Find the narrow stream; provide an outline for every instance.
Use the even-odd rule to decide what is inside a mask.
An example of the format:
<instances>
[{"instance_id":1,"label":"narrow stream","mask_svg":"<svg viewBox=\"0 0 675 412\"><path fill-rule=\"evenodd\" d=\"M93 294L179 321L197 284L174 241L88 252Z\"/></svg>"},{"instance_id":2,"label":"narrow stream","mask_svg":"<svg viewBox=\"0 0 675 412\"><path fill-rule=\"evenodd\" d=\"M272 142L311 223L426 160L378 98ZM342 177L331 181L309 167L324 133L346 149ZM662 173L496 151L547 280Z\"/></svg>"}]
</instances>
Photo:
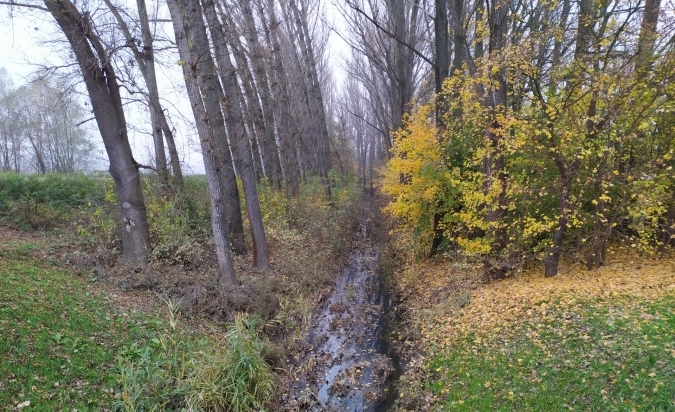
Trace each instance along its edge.
<instances>
[{"instance_id":1,"label":"narrow stream","mask_svg":"<svg viewBox=\"0 0 675 412\"><path fill-rule=\"evenodd\" d=\"M303 365L301 376L296 383L298 406L305 410L318 411L370 411L375 412L386 411L392 406L396 396L393 384L400 374L398 358L389 355L389 345L387 340L391 303L379 269L380 252L368 235L366 226L361 224L358 235L357 245L350 255L346 267L337 279L335 290L324 307L315 317L308 340L310 351Z\"/></svg>"}]
</instances>

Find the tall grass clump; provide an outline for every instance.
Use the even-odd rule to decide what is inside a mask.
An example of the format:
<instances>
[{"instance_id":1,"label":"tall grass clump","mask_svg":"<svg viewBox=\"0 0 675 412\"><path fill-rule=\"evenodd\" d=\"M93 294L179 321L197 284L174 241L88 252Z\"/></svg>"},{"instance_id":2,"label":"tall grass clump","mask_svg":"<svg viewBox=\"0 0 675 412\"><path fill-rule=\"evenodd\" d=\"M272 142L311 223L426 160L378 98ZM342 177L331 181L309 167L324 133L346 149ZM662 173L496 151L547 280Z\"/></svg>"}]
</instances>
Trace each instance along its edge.
<instances>
[{"instance_id":1,"label":"tall grass clump","mask_svg":"<svg viewBox=\"0 0 675 412\"><path fill-rule=\"evenodd\" d=\"M238 412L264 409L274 393L274 376L271 368L264 359L268 343L261 337L257 319L244 316L238 316L223 339L207 338L196 341L181 331L176 317L177 307L170 304L170 317L169 328L152 339L147 345L140 347L134 345L120 352L118 364L120 382L122 389L121 396L116 406L119 411L171 411L178 410L201 411L213 411L224 410Z\"/></svg>"}]
</instances>

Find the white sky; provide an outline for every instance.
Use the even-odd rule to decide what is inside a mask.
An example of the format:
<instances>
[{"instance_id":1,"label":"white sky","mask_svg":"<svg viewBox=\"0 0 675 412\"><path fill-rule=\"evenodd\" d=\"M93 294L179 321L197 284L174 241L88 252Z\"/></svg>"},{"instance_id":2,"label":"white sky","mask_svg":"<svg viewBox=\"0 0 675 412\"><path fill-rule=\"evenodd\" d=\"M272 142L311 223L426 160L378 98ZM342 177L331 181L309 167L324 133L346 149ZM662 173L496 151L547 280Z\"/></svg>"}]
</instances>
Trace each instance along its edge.
<instances>
[{"instance_id":1,"label":"white sky","mask_svg":"<svg viewBox=\"0 0 675 412\"><path fill-rule=\"evenodd\" d=\"M47 12L27 9L15 9L12 16L8 6L0 6L0 67L4 67L12 78L15 87L22 85L41 67L64 65L63 49L55 44L48 44L51 39L62 40L63 36L58 30L51 16ZM177 131L176 142L185 166L187 173L204 173L196 133L182 118L192 119L191 109L186 95L180 89L183 74L179 66L170 64L166 66L157 65L160 94L170 114L170 118ZM330 34L329 51L336 84L341 84L344 76L340 70L343 57L347 54L348 47L336 34ZM135 158L142 163L148 163L152 152L150 135L134 132L134 127L130 127L129 134ZM136 108L128 106L126 121L137 129L149 130L149 114L139 104ZM104 169L105 153L94 121L86 124L93 142L98 145L96 156L101 159L96 168ZM341 26L341 18L331 0L321 0L326 9L328 23ZM170 30L169 23L165 29Z\"/></svg>"}]
</instances>

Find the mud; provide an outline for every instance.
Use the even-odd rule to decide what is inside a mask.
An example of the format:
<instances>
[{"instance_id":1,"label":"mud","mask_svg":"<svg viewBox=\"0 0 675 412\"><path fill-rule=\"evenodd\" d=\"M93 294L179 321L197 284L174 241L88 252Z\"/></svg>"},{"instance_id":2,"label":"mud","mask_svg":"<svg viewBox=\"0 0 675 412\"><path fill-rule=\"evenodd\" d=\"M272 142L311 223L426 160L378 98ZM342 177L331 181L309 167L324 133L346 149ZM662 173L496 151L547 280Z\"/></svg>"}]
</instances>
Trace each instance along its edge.
<instances>
[{"instance_id":1,"label":"mud","mask_svg":"<svg viewBox=\"0 0 675 412\"><path fill-rule=\"evenodd\" d=\"M380 262L382 243L377 241L377 235L368 233L376 230L372 211L366 210L362 216L355 243L346 265L337 279L334 291L320 311L314 316L311 330L307 342L307 350L297 373L289 409L312 411L370 411L377 412L386 410L391 406L396 395L393 384L400 373L397 357L390 355L387 341L391 304L380 268Z\"/></svg>"}]
</instances>

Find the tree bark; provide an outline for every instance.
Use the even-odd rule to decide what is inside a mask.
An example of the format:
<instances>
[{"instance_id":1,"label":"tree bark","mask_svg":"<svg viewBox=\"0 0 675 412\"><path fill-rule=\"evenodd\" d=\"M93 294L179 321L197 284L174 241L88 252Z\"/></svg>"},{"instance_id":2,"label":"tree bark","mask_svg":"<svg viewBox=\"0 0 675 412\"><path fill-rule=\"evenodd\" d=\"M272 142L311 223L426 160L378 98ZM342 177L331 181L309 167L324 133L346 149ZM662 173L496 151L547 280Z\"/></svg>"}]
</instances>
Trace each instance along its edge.
<instances>
[{"instance_id":1,"label":"tree bark","mask_svg":"<svg viewBox=\"0 0 675 412\"><path fill-rule=\"evenodd\" d=\"M252 66L263 111L264 129L264 154L263 161L268 177L273 188L281 190L281 168L275 134L275 126L268 77L265 68L266 62L258 38L258 34L251 7L250 0L241 0L242 13L244 18L245 29L244 36L246 38L251 56L250 61Z\"/></svg>"},{"instance_id":2,"label":"tree bark","mask_svg":"<svg viewBox=\"0 0 675 412\"><path fill-rule=\"evenodd\" d=\"M436 15L434 20L435 42L435 64L434 69L435 91L436 95L435 106L436 125L439 130L439 134L443 134L445 130L445 125L443 121L443 117L447 110L447 106L445 98L442 94L442 86L444 81L449 75L449 68L450 64L449 51L448 18L447 0L435 0L435 11Z\"/></svg>"},{"instance_id":3,"label":"tree bark","mask_svg":"<svg viewBox=\"0 0 675 412\"><path fill-rule=\"evenodd\" d=\"M236 285L237 281L233 266L228 234L232 224L229 220L232 211L228 209L232 203L230 185L236 186L236 180L226 180L225 170L232 170L232 164L227 148L223 142L225 138L225 131L218 96L214 98L212 89L202 88L205 82L213 86L214 65L210 54L200 7L191 0L167 0L171 15L189 97L191 102L199 135L211 203L213 232L219 269L219 281L225 284ZM207 79L200 79L203 75Z\"/></svg>"},{"instance_id":4,"label":"tree bark","mask_svg":"<svg viewBox=\"0 0 675 412\"><path fill-rule=\"evenodd\" d=\"M123 261L128 264L143 263L147 261L149 245L149 235L146 210L142 193L137 162L133 158L127 134L127 129L119 87L114 69L110 59L87 18L87 14L81 14L70 0L44 0L44 4L53 16L70 43L79 66L88 92L98 127L110 162L109 171L115 183L123 224L122 239Z\"/></svg>"},{"instance_id":5,"label":"tree bark","mask_svg":"<svg viewBox=\"0 0 675 412\"><path fill-rule=\"evenodd\" d=\"M193 43L188 43L186 53L189 53L191 65L190 67L197 82L197 91L201 94L204 107L205 123L212 134L213 146L217 151L213 154L216 156L218 171L223 187L224 195L222 199L225 203L225 209L227 216L228 231L232 249L237 254L244 254L246 249L243 228L241 209L232 156L227 138L227 133L221 109L222 90L216 75L216 69L210 51L200 5L193 0L181 0L179 8L189 25L183 28L186 34L193 39Z\"/></svg>"},{"instance_id":6,"label":"tree bark","mask_svg":"<svg viewBox=\"0 0 675 412\"><path fill-rule=\"evenodd\" d=\"M266 177L269 172L269 168L264 166L262 160L266 155L264 142L266 131L263 112L258 95L255 88L255 83L246 58L238 39L238 34L233 29L234 24L225 13L221 12L224 36L231 45L231 50L236 62L238 72L240 76L248 109L247 119L249 118L254 133L251 137L251 144L254 149L254 164L259 164L261 175Z\"/></svg>"},{"instance_id":7,"label":"tree bark","mask_svg":"<svg viewBox=\"0 0 675 412\"><path fill-rule=\"evenodd\" d=\"M269 27L264 27L270 49L272 70L270 74L270 80L273 98L273 102L276 102L277 118L279 122L279 151L284 184L284 190L287 197L295 197L299 195L299 187L300 169L297 161L295 140L299 134L293 120L290 108L290 100L285 85L287 81L287 76L281 56L282 51L279 39L279 23L277 19L273 0L267 0L267 5L269 16ZM266 24L265 18L262 24Z\"/></svg>"},{"instance_id":8,"label":"tree bark","mask_svg":"<svg viewBox=\"0 0 675 412\"><path fill-rule=\"evenodd\" d=\"M637 68L642 71L651 66L650 61L652 59L654 52L656 37L656 30L660 13L660 6L661 0L645 0L644 12L638 41L637 60Z\"/></svg>"},{"instance_id":9,"label":"tree bark","mask_svg":"<svg viewBox=\"0 0 675 412\"><path fill-rule=\"evenodd\" d=\"M569 202L572 182L580 163L577 161L572 165L566 166L564 161L559 154L555 159L555 162L559 171L561 178L559 193L559 201L558 226L554 232L553 239L553 244L544 260L545 266L545 271L544 276L547 278L553 277L557 275L565 235L566 235L569 218L570 207Z\"/></svg>"},{"instance_id":10,"label":"tree bark","mask_svg":"<svg viewBox=\"0 0 675 412\"><path fill-rule=\"evenodd\" d=\"M289 3L295 18L300 50L303 56L304 64L304 71L306 78L306 83L310 104L311 118L316 124L318 135L316 136L317 140L317 155L319 170L325 190L327 199L331 200L331 189L328 180L328 172L331 168L331 159L329 143L329 137L326 122L326 117L323 98L318 78L317 69L317 64L309 35L309 31L307 21L306 10L300 11L295 0L290 0Z\"/></svg>"},{"instance_id":11,"label":"tree bark","mask_svg":"<svg viewBox=\"0 0 675 412\"><path fill-rule=\"evenodd\" d=\"M231 62L228 48L222 33L217 30L219 23L217 19L214 0L202 0L203 9L208 21L214 43L222 81L222 89L214 87L214 91L220 91L223 104L224 120L227 125L234 156L238 159L241 166L240 175L245 196L245 203L253 242L254 266L269 270L270 266L266 237L263 225L256 185L256 181L252 165L252 157L248 145L248 139L241 120L243 116L240 103L242 99L235 68Z\"/></svg>"},{"instance_id":12,"label":"tree bark","mask_svg":"<svg viewBox=\"0 0 675 412\"><path fill-rule=\"evenodd\" d=\"M137 6L139 15L139 19L143 41L143 47L142 58L145 63L143 72L148 90L151 115L151 121L153 132L153 137L155 152L155 166L160 179L164 184L168 184L169 178L163 136L161 125L159 121L159 114L162 110L159 104L159 98L154 65L154 55L153 38L150 29L145 0L137 0Z\"/></svg>"}]
</instances>

